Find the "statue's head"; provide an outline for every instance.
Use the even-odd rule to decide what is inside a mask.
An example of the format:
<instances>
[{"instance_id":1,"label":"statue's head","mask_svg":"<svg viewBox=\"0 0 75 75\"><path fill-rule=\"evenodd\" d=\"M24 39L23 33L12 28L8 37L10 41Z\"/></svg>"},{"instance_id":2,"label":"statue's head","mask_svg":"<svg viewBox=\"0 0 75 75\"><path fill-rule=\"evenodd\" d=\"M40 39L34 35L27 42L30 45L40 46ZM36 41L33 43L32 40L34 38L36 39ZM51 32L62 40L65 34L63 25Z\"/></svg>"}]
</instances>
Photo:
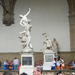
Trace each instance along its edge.
<instances>
[{"instance_id":1,"label":"statue's head","mask_svg":"<svg viewBox=\"0 0 75 75\"><path fill-rule=\"evenodd\" d=\"M45 40L49 40L49 38L46 34L45 39Z\"/></svg>"},{"instance_id":2,"label":"statue's head","mask_svg":"<svg viewBox=\"0 0 75 75\"><path fill-rule=\"evenodd\" d=\"M23 15L19 15L21 19L23 16Z\"/></svg>"},{"instance_id":3,"label":"statue's head","mask_svg":"<svg viewBox=\"0 0 75 75\"><path fill-rule=\"evenodd\" d=\"M28 24L30 24L31 20L29 18L28 20Z\"/></svg>"},{"instance_id":4,"label":"statue's head","mask_svg":"<svg viewBox=\"0 0 75 75\"><path fill-rule=\"evenodd\" d=\"M53 40L56 41L55 37Z\"/></svg>"}]
</instances>

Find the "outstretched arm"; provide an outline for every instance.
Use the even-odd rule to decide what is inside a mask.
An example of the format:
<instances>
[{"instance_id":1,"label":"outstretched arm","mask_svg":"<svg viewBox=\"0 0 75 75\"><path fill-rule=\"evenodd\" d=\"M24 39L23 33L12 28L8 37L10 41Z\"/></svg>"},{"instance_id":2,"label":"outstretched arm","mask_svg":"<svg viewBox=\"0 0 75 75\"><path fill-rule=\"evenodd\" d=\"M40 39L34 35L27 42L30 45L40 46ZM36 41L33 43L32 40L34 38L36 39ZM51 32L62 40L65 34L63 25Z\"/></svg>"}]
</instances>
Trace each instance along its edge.
<instances>
[{"instance_id":1,"label":"outstretched arm","mask_svg":"<svg viewBox=\"0 0 75 75\"><path fill-rule=\"evenodd\" d=\"M19 33L21 34L26 33L26 31L22 31L22 32Z\"/></svg>"},{"instance_id":2,"label":"outstretched arm","mask_svg":"<svg viewBox=\"0 0 75 75\"><path fill-rule=\"evenodd\" d=\"M28 16L29 12L30 14L31 9L29 7L29 10L25 16Z\"/></svg>"}]
</instances>

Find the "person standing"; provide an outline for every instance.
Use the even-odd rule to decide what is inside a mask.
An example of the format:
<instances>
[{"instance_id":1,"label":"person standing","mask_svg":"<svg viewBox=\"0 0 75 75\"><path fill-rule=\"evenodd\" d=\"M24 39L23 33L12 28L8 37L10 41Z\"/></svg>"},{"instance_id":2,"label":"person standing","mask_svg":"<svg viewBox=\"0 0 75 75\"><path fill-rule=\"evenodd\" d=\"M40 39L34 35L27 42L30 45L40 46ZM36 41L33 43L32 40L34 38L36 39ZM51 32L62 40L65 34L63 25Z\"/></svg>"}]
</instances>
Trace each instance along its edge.
<instances>
[{"instance_id":1,"label":"person standing","mask_svg":"<svg viewBox=\"0 0 75 75\"><path fill-rule=\"evenodd\" d=\"M42 63L41 59L39 62L39 65L43 64Z\"/></svg>"},{"instance_id":2,"label":"person standing","mask_svg":"<svg viewBox=\"0 0 75 75\"><path fill-rule=\"evenodd\" d=\"M60 70L60 61L57 57L56 62L56 69L59 70Z\"/></svg>"},{"instance_id":3,"label":"person standing","mask_svg":"<svg viewBox=\"0 0 75 75\"><path fill-rule=\"evenodd\" d=\"M62 69L62 63L64 63L63 57L62 59L60 56L60 69Z\"/></svg>"},{"instance_id":4,"label":"person standing","mask_svg":"<svg viewBox=\"0 0 75 75\"><path fill-rule=\"evenodd\" d=\"M54 57L51 68L53 70L55 70L56 65L55 64L56 62Z\"/></svg>"},{"instance_id":5,"label":"person standing","mask_svg":"<svg viewBox=\"0 0 75 75\"><path fill-rule=\"evenodd\" d=\"M7 70L7 61L8 60L4 61L4 70Z\"/></svg>"},{"instance_id":6,"label":"person standing","mask_svg":"<svg viewBox=\"0 0 75 75\"><path fill-rule=\"evenodd\" d=\"M2 64L1 60L0 59L0 68Z\"/></svg>"},{"instance_id":7,"label":"person standing","mask_svg":"<svg viewBox=\"0 0 75 75\"><path fill-rule=\"evenodd\" d=\"M19 61L16 56L15 59L13 63L14 63L14 70L18 70L19 62Z\"/></svg>"}]
</instances>

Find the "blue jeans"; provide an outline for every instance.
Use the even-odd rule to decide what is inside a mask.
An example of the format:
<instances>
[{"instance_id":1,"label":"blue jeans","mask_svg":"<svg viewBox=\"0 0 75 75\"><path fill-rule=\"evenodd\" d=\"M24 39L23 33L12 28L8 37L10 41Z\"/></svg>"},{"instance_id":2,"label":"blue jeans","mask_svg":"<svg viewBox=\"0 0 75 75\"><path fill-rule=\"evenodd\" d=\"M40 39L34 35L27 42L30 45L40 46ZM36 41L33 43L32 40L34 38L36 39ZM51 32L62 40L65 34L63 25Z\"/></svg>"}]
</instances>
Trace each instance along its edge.
<instances>
[{"instance_id":1,"label":"blue jeans","mask_svg":"<svg viewBox=\"0 0 75 75\"><path fill-rule=\"evenodd\" d=\"M52 70L55 70L55 66L52 66Z\"/></svg>"},{"instance_id":2,"label":"blue jeans","mask_svg":"<svg viewBox=\"0 0 75 75\"><path fill-rule=\"evenodd\" d=\"M1 63L0 66L1 68Z\"/></svg>"},{"instance_id":3,"label":"blue jeans","mask_svg":"<svg viewBox=\"0 0 75 75\"><path fill-rule=\"evenodd\" d=\"M18 65L14 65L14 70L18 70Z\"/></svg>"}]
</instances>

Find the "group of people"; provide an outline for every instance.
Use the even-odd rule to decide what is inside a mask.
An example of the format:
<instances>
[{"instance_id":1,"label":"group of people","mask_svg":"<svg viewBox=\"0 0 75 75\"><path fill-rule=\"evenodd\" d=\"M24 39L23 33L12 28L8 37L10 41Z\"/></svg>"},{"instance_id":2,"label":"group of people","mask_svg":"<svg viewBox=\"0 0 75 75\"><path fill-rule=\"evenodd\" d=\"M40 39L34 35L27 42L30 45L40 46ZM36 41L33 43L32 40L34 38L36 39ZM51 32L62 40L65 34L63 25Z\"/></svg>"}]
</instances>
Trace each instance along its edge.
<instances>
[{"instance_id":1,"label":"group of people","mask_svg":"<svg viewBox=\"0 0 75 75\"><path fill-rule=\"evenodd\" d=\"M65 64L63 58L59 57L61 58L54 58L53 62L52 63L51 69L54 70L63 70L65 68Z\"/></svg>"},{"instance_id":2,"label":"group of people","mask_svg":"<svg viewBox=\"0 0 75 75\"><path fill-rule=\"evenodd\" d=\"M65 68L65 64L63 58L59 57L58 58L54 58L51 66L51 70L63 70ZM41 68L43 71L43 65L44 61L43 63L40 59L39 62L39 64L35 64L35 68L37 66Z\"/></svg>"},{"instance_id":3,"label":"group of people","mask_svg":"<svg viewBox=\"0 0 75 75\"><path fill-rule=\"evenodd\" d=\"M34 67L38 67L37 66L41 68L43 71L43 63L40 59L37 65L37 63L34 64Z\"/></svg>"},{"instance_id":4,"label":"group of people","mask_svg":"<svg viewBox=\"0 0 75 75\"><path fill-rule=\"evenodd\" d=\"M22 64L19 64L19 61L16 56L14 60L13 58L13 61L9 62L8 60L4 61L4 70L19 70L19 66Z\"/></svg>"},{"instance_id":5,"label":"group of people","mask_svg":"<svg viewBox=\"0 0 75 75\"><path fill-rule=\"evenodd\" d=\"M72 60L68 62L68 67L67 65L66 69L75 70L75 61L73 60Z\"/></svg>"}]
</instances>

